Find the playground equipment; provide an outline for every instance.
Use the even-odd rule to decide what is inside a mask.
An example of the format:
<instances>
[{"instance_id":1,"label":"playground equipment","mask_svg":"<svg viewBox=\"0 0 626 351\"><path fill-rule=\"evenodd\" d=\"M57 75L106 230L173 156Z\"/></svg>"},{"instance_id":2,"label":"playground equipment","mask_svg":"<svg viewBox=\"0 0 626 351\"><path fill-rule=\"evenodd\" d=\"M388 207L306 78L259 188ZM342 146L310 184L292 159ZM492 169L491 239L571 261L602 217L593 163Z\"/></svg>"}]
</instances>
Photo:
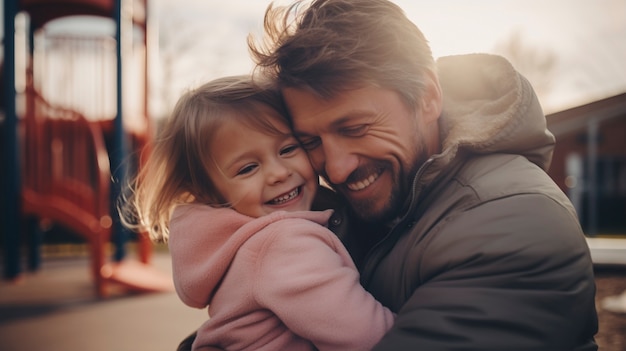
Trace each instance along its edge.
<instances>
[{"instance_id":1,"label":"playground equipment","mask_svg":"<svg viewBox=\"0 0 626 351\"><path fill-rule=\"evenodd\" d=\"M84 238L89 246L92 275L97 296L107 296L107 284L114 283L135 291L167 291L172 289L171 280L149 266L153 246L145 235L137 235L139 263L126 258L125 247L130 234L122 227L114 205L128 174L141 166L139 159L131 156L144 151L152 133L147 105L149 41L147 0L5 0L5 61L3 65L5 110L4 137L5 165L8 170L4 185L5 279L16 279L20 274L20 233L30 233L30 270L39 269L39 229L42 222L58 223ZM55 20L74 15L88 15L110 20L114 23L114 35L86 35L80 32L61 35L46 33L46 25ZM112 260L106 258L110 242L114 250ZM27 18L23 23L15 18Z\"/></svg>"}]
</instances>

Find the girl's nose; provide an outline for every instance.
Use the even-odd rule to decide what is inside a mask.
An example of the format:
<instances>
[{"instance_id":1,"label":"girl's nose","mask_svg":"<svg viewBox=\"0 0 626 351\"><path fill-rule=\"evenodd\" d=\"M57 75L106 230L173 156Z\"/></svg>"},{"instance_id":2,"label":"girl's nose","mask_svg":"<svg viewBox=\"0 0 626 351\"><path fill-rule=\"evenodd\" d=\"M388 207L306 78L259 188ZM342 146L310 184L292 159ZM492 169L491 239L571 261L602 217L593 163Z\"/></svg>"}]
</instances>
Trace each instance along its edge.
<instances>
[{"instance_id":1,"label":"girl's nose","mask_svg":"<svg viewBox=\"0 0 626 351\"><path fill-rule=\"evenodd\" d=\"M276 161L269 165L268 164L267 173L267 180L269 184L273 184L282 182L286 180L290 175L292 173L289 167L279 160Z\"/></svg>"}]
</instances>

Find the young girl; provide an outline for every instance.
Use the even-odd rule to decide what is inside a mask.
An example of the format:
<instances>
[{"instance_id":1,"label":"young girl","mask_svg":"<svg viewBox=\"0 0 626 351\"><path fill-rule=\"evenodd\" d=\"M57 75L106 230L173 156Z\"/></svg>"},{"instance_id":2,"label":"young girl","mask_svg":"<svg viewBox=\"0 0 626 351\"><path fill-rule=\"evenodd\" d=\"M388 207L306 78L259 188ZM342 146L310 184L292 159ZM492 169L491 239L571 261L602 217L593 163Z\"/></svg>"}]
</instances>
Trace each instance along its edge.
<instances>
[{"instance_id":1,"label":"young girl","mask_svg":"<svg viewBox=\"0 0 626 351\"><path fill-rule=\"evenodd\" d=\"M325 227L332 211L309 211L318 190L318 178L309 163L307 156L290 132L279 92L262 86L248 77L238 76L218 79L184 95L178 102L146 164L134 185L134 192L126 206L125 216L149 231L155 241L168 241L172 258L174 283L180 299L187 305L198 308L208 307L209 318L198 330L193 350L214 347L229 350L370 350L393 324L393 315L360 286L358 273L348 253L334 234Z\"/></svg>"}]
</instances>

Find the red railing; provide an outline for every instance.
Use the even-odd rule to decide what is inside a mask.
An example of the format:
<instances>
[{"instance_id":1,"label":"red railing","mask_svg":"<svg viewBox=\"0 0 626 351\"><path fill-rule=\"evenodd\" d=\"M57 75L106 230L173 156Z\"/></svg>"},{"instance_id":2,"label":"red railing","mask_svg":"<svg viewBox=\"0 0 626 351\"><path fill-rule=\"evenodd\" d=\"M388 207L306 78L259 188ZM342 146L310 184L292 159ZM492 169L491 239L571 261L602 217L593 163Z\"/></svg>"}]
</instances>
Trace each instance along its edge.
<instances>
[{"instance_id":1,"label":"red railing","mask_svg":"<svg viewBox=\"0 0 626 351\"><path fill-rule=\"evenodd\" d=\"M112 221L110 214L110 169L108 155L102 133L97 122L91 122L77 112L50 105L31 86L26 93L26 109L22 119L23 185L22 195L24 215L60 223L84 237L89 244L91 260L91 269L98 295L105 296L103 271L106 261L106 245L110 240Z\"/></svg>"}]
</instances>

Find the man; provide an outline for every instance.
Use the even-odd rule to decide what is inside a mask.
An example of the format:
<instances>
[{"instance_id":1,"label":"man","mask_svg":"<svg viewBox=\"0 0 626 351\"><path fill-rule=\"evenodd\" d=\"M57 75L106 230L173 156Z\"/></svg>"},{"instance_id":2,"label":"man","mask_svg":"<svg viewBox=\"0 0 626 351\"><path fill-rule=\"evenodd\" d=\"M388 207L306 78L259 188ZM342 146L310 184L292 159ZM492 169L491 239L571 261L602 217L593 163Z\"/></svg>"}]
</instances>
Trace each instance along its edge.
<instances>
[{"instance_id":1,"label":"man","mask_svg":"<svg viewBox=\"0 0 626 351\"><path fill-rule=\"evenodd\" d=\"M595 289L591 258L573 206L546 173L551 159L554 137L546 128L545 116L529 83L503 58L486 54L442 58L435 63L425 37L397 5L385 0L315 0L307 7L298 2L287 8L268 8L265 21L266 37L262 45L250 40L251 50L261 72L274 78L280 86L292 118L293 127L317 172L349 203L352 228L343 239L361 272L361 282L376 298L397 313L397 320L375 350L596 350L597 315L594 304Z\"/></svg>"}]
</instances>

